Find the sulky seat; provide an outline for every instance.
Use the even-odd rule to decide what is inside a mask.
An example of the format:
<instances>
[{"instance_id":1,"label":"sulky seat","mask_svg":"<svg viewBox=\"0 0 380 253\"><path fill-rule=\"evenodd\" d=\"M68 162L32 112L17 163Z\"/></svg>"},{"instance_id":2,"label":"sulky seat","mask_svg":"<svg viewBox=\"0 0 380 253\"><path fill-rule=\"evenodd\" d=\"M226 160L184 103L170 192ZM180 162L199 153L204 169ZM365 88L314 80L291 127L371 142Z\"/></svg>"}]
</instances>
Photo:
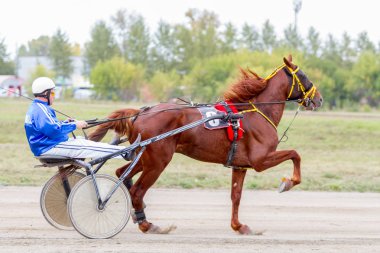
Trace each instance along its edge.
<instances>
[{"instance_id":1,"label":"sulky seat","mask_svg":"<svg viewBox=\"0 0 380 253\"><path fill-rule=\"evenodd\" d=\"M47 167L62 166L68 164L73 164L75 161L75 159L69 157L61 156L45 155L41 155L43 156L36 156L35 158L39 160L42 164L43 165L38 165L35 167Z\"/></svg>"}]
</instances>

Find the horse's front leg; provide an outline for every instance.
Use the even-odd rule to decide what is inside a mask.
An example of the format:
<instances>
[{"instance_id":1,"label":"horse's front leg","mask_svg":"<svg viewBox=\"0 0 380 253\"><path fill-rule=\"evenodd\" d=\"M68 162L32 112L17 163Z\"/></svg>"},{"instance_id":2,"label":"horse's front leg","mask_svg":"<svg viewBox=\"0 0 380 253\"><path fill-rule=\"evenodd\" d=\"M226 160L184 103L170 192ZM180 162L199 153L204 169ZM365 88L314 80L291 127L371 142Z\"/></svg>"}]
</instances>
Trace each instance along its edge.
<instances>
[{"instance_id":1,"label":"horse's front leg","mask_svg":"<svg viewBox=\"0 0 380 253\"><path fill-rule=\"evenodd\" d=\"M284 150L282 151L275 151L270 153L266 156L253 162L252 166L256 171L260 172L277 165L287 160L292 159L294 167L292 179L283 178L279 190L281 192L287 191L296 185L301 184L301 171L300 167L301 159L298 153L294 150Z\"/></svg>"},{"instance_id":2,"label":"horse's front leg","mask_svg":"<svg viewBox=\"0 0 380 253\"><path fill-rule=\"evenodd\" d=\"M252 233L249 227L246 225L240 224L238 216L239 208L242 192L244 180L246 173L246 169L242 169L235 167L232 170L232 180L231 191L232 209L231 226L233 230L238 232L241 234L250 234Z\"/></svg>"},{"instance_id":3,"label":"horse's front leg","mask_svg":"<svg viewBox=\"0 0 380 253\"><path fill-rule=\"evenodd\" d=\"M158 177L162 171L155 171L145 172L143 171L141 175L134 185L133 184L130 190L132 200L132 204L135 210L134 213L134 217L135 223L138 223L139 228L142 232L146 233L163 234L167 234L176 229L176 226L172 225L166 228L162 228L147 221L144 210L145 206L143 199L147 190L151 187Z\"/></svg>"}]
</instances>

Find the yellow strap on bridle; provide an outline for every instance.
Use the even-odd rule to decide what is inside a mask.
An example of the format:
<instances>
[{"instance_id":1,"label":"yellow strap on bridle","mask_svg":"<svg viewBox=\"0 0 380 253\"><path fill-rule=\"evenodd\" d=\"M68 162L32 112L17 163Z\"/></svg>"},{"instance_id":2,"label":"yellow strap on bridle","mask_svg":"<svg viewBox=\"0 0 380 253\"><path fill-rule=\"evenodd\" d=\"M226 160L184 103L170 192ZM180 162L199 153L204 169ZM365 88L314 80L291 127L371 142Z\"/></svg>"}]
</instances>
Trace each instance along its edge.
<instances>
[{"instance_id":1,"label":"yellow strap on bridle","mask_svg":"<svg viewBox=\"0 0 380 253\"><path fill-rule=\"evenodd\" d=\"M280 66L273 71L270 75L265 78L266 82L267 81L273 77L273 76L277 74L277 72L281 70L281 69L287 65L284 64Z\"/></svg>"},{"instance_id":2,"label":"yellow strap on bridle","mask_svg":"<svg viewBox=\"0 0 380 253\"><path fill-rule=\"evenodd\" d=\"M290 98L293 92L296 83L298 84L298 88L302 91L303 95L303 100L298 104L301 105L304 103L305 98L308 98L313 99L315 95L317 88L313 85L306 93L305 88L305 87L299 79L297 75L295 74L299 71L299 67L298 67L294 70L293 70L285 64L283 64L274 70L270 75L265 78L265 81L267 81L277 74L277 73L285 67L287 67L293 78L292 81L292 85L289 94L287 98L288 99ZM277 132L277 128L276 126L271 119L270 119L263 113L250 101L249 102L253 108L254 109L244 110L238 113L242 114L250 112L257 112L265 118L275 129Z\"/></svg>"},{"instance_id":3,"label":"yellow strap on bridle","mask_svg":"<svg viewBox=\"0 0 380 253\"><path fill-rule=\"evenodd\" d=\"M282 69L285 67L287 67L293 78L291 88L289 94L287 98L288 99L290 98L294 90L296 83L298 84L298 88L302 91L303 95L303 99L308 98L313 99L315 95L316 91L316 87L314 86L311 87L309 91L305 92L305 87L299 79L297 75L295 74L299 71L299 67L298 67L294 70L289 67L285 64L284 64L274 70L270 75L265 78L266 82L267 81L273 77L275 75ZM301 102L300 104L301 106L303 102Z\"/></svg>"},{"instance_id":4,"label":"yellow strap on bridle","mask_svg":"<svg viewBox=\"0 0 380 253\"><path fill-rule=\"evenodd\" d=\"M277 132L277 128L276 126L271 119L270 119L263 113L250 101L249 102L253 108L254 109L244 110L240 112L239 113L239 114L243 114L249 112L257 112L265 118L275 129Z\"/></svg>"}]
</instances>

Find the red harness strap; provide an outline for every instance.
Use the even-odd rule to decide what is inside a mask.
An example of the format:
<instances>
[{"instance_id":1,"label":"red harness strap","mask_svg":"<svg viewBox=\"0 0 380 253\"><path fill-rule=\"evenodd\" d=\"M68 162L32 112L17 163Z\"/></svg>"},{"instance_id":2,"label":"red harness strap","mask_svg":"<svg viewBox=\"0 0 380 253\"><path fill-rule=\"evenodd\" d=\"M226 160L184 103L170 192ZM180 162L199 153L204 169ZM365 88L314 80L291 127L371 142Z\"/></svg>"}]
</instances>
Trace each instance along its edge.
<instances>
[{"instance_id":1,"label":"red harness strap","mask_svg":"<svg viewBox=\"0 0 380 253\"><path fill-rule=\"evenodd\" d=\"M227 135L229 140L232 141L233 141L234 137L234 133L232 125L230 123L230 125L227 129ZM243 134L243 127L242 122L239 118L239 126L238 135L236 140L240 140L242 138ZM230 101L226 100L225 102L229 107L233 113L238 113L238 111L234 105ZM224 105L222 104L218 104L214 106L217 110L228 113L228 112Z\"/></svg>"}]
</instances>

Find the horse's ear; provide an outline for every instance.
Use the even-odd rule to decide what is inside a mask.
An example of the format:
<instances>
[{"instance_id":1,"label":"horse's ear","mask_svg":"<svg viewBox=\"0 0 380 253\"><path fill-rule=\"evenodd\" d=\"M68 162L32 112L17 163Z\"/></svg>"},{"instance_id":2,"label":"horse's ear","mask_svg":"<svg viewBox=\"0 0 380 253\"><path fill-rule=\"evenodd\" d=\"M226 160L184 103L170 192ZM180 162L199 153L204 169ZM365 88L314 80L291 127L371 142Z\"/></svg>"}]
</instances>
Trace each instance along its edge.
<instances>
[{"instance_id":1,"label":"horse's ear","mask_svg":"<svg viewBox=\"0 0 380 253\"><path fill-rule=\"evenodd\" d=\"M294 65L292 63L292 55L289 55L288 58L285 58L284 56L283 60L286 65L290 68L293 69Z\"/></svg>"}]
</instances>

